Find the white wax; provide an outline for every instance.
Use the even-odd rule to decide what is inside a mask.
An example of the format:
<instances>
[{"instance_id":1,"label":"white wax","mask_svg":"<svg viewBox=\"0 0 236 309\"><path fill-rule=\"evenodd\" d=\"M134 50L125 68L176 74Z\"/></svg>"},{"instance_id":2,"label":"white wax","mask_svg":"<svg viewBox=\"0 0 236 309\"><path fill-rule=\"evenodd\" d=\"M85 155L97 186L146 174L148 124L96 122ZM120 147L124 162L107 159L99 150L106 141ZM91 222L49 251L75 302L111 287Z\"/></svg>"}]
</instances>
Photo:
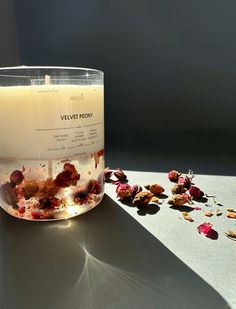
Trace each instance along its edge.
<instances>
[{"instance_id":1,"label":"white wax","mask_svg":"<svg viewBox=\"0 0 236 309\"><path fill-rule=\"evenodd\" d=\"M0 87L0 157L12 159L44 159L48 160L72 157L79 155L92 153L103 149L104 145L104 137L103 124L104 120L103 99L103 86L99 85L41 85L37 86L18 86Z\"/></svg>"}]
</instances>

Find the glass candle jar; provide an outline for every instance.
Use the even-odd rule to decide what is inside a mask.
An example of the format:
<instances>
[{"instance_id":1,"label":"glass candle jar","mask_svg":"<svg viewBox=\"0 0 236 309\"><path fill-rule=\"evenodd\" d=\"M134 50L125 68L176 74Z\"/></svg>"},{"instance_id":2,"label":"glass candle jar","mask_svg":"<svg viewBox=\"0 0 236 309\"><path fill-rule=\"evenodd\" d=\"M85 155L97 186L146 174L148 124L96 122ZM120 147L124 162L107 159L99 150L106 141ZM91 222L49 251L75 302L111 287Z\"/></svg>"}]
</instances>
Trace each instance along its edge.
<instances>
[{"instance_id":1,"label":"glass candle jar","mask_svg":"<svg viewBox=\"0 0 236 309\"><path fill-rule=\"evenodd\" d=\"M6 212L15 217L30 220L55 220L69 218L79 215L95 207L102 199L104 192L104 137L103 72L91 69L66 67L23 67L0 68L0 205Z\"/></svg>"}]
</instances>

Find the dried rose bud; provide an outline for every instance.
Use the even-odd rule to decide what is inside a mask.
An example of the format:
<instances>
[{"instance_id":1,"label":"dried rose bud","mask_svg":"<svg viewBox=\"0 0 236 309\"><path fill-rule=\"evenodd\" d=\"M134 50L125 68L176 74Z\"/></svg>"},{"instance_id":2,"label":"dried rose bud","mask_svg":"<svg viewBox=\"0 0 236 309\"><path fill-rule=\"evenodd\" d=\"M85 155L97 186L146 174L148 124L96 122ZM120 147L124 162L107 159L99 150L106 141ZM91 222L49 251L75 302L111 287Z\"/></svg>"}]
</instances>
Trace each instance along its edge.
<instances>
[{"instance_id":1,"label":"dried rose bud","mask_svg":"<svg viewBox=\"0 0 236 309\"><path fill-rule=\"evenodd\" d=\"M182 214L185 220L190 221L188 222L193 222L194 221L191 216L190 216L188 212L182 212Z\"/></svg>"},{"instance_id":2,"label":"dried rose bud","mask_svg":"<svg viewBox=\"0 0 236 309\"><path fill-rule=\"evenodd\" d=\"M184 184L175 184L172 188L171 190L172 194L178 194L185 193L187 189L182 185Z\"/></svg>"},{"instance_id":3,"label":"dried rose bud","mask_svg":"<svg viewBox=\"0 0 236 309\"><path fill-rule=\"evenodd\" d=\"M124 174L123 170L122 170L119 168L117 168L114 172L115 177L119 180L122 181L126 181L127 180L127 176Z\"/></svg>"},{"instance_id":4,"label":"dried rose bud","mask_svg":"<svg viewBox=\"0 0 236 309\"><path fill-rule=\"evenodd\" d=\"M142 187L136 184L132 186L131 185L132 193L132 197L133 197L138 193L142 191Z\"/></svg>"},{"instance_id":5,"label":"dried rose bud","mask_svg":"<svg viewBox=\"0 0 236 309\"><path fill-rule=\"evenodd\" d=\"M16 186L11 183L8 182L4 184L0 187L0 193L2 198L4 202L10 205L14 208L18 208L18 206L17 204L19 200L17 194L15 187Z\"/></svg>"},{"instance_id":6,"label":"dried rose bud","mask_svg":"<svg viewBox=\"0 0 236 309\"><path fill-rule=\"evenodd\" d=\"M157 184L152 184L150 185L146 185L145 188L155 195L158 195L164 192L165 190L161 185Z\"/></svg>"},{"instance_id":7,"label":"dried rose bud","mask_svg":"<svg viewBox=\"0 0 236 309\"><path fill-rule=\"evenodd\" d=\"M178 184L182 184L184 187L189 188L191 185L191 180L187 175L185 176L180 176L178 180Z\"/></svg>"},{"instance_id":8,"label":"dried rose bud","mask_svg":"<svg viewBox=\"0 0 236 309\"><path fill-rule=\"evenodd\" d=\"M184 204L189 202L189 197L188 195L183 193L184 194L174 194L170 200L169 199L168 204L175 206L183 206Z\"/></svg>"},{"instance_id":9,"label":"dried rose bud","mask_svg":"<svg viewBox=\"0 0 236 309\"><path fill-rule=\"evenodd\" d=\"M24 195L24 198L27 200L34 196L38 191L39 187L36 181L34 180L25 180L23 184L22 191Z\"/></svg>"},{"instance_id":10,"label":"dried rose bud","mask_svg":"<svg viewBox=\"0 0 236 309\"><path fill-rule=\"evenodd\" d=\"M236 213L234 212L227 212L226 215L228 218L236 219Z\"/></svg>"},{"instance_id":11,"label":"dried rose bud","mask_svg":"<svg viewBox=\"0 0 236 309\"><path fill-rule=\"evenodd\" d=\"M15 170L10 176L10 180L12 184L17 185L21 184L24 179L24 176L22 172L18 170Z\"/></svg>"},{"instance_id":12,"label":"dried rose bud","mask_svg":"<svg viewBox=\"0 0 236 309\"><path fill-rule=\"evenodd\" d=\"M116 189L117 197L118 198L122 201L127 201L131 200L132 194L132 189L130 185L128 184L122 184L122 183L118 185Z\"/></svg>"},{"instance_id":13,"label":"dried rose bud","mask_svg":"<svg viewBox=\"0 0 236 309\"><path fill-rule=\"evenodd\" d=\"M168 174L168 177L170 181L174 182L178 181L179 177L181 174L180 172L179 174L179 172L175 170L171 170Z\"/></svg>"},{"instance_id":14,"label":"dried rose bud","mask_svg":"<svg viewBox=\"0 0 236 309\"><path fill-rule=\"evenodd\" d=\"M191 185L188 192L189 192L190 195L195 199L200 199L204 196L204 192L199 189L198 187Z\"/></svg>"},{"instance_id":15,"label":"dried rose bud","mask_svg":"<svg viewBox=\"0 0 236 309\"><path fill-rule=\"evenodd\" d=\"M22 206L18 208L18 212L21 214L25 213L25 208L26 207Z\"/></svg>"},{"instance_id":16,"label":"dried rose bud","mask_svg":"<svg viewBox=\"0 0 236 309\"><path fill-rule=\"evenodd\" d=\"M109 167L106 167L104 171L104 177L105 181L109 181L111 176L112 176L113 172Z\"/></svg>"},{"instance_id":17,"label":"dried rose bud","mask_svg":"<svg viewBox=\"0 0 236 309\"><path fill-rule=\"evenodd\" d=\"M87 187L87 189L88 193L95 194L100 194L102 190L101 183L98 181L94 179L90 179L92 180L89 180Z\"/></svg>"},{"instance_id":18,"label":"dried rose bud","mask_svg":"<svg viewBox=\"0 0 236 309\"><path fill-rule=\"evenodd\" d=\"M214 216L213 215L212 211L207 211L203 213L205 214L204 215L208 217Z\"/></svg>"},{"instance_id":19,"label":"dried rose bud","mask_svg":"<svg viewBox=\"0 0 236 309\"><path fill-rule=\"evenodd\" d=\"M58 208L60 206L61 202L58 198L54 197L45 197L47 198L43 198L39 200L39 208L47 209L50 208Z\"/></svg>"},{"instance_id":20,"label":"dried rose bud","mask_svg":"<svg viewBox=\"0 0 236 309\"><path fill-rule=\"evenodd\" d=\"M134 198L132 202L133 204L134 205L138 207L139 208L141 208L147 206L149 202L150 202L154 195L153 194L153 193L147 191L144 191L137 193Z\"/></svg>"},{"instance_id":21,"label":"dried rose bud","mask_svg":"<svg viewBox=\"0 0 236 309\"><path fill-rule=\"evenodd\" d=\"M212 228L212 224L210 223L204 223L202 224L197 227L199 233L205 234L205 235L210 232L210 231Z\"/></svg>"},{"instance_id":22,"label":"dried rose bud","mask_svg":"<svg viewBox=\"0 0 236 309\"><path fill-rule=\"evenodd\" d=\"M158 197L154 196L153 196L150 201L152 203L158 203L159 201Z\"/></svg>"}]
</instances>

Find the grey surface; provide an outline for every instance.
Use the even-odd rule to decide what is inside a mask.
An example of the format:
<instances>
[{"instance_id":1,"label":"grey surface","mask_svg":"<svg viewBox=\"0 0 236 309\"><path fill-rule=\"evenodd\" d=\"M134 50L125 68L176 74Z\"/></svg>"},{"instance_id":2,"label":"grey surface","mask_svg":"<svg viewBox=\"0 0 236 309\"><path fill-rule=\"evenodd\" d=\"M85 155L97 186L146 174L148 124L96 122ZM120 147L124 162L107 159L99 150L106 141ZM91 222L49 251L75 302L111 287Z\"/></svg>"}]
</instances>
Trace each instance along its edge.
<instances>
[{"instance_id":1,"label":"grey surface","mask_svg":"<svg viewBox=\"0 0 236 309\"><path fill-rule=\"evenodd\" d=\"M137 213L137 209L116 203L107 194L102 203L97 207L86 214L70 220L51 223L28 222L23 220L16 220L0 210L1 260L1 309L14 309L43 308L47 309L62 308L100 309L113 308L141 309L146 308L158 308L163 309L176 308L180 309L203 308L236 308L235 295L235 273L231 271L235 266L235 243L220 235L218 240L212 241L197 233L195 228L197 221L192 224L179 219L179 214L165 206L158 210L142 216ZM140 173L128 172L129 178L136 182L144 183L157 180L167 186L166 175L157 173ZM218 183L227 180L231 189L236 179L198 176L199 181L210 190ZM115 197L114 185L107 185L106 190L111 197ZM216 228L223 230L231 224L225 226L225 218L219 218L221 225Z\"/></svg>"}]
</instances>

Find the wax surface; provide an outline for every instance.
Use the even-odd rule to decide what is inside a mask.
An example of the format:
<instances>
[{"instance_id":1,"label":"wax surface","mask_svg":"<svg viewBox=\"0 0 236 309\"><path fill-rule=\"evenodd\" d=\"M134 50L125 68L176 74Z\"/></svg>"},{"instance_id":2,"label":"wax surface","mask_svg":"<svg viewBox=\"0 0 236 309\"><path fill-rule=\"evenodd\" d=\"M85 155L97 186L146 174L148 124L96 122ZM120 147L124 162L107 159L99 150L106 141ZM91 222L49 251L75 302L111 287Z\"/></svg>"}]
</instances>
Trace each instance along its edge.
<instances>
[{"instance_id":1,"label":"wax surface","mask_svg":"<svg viewBox=\"0 0 236 309\"><path fill-rule=\"evenodd\" d=\"M104 147L104 133L103 86L99 85L40 85L38 86L22 86L0 87L0 157L12 159L44 159L49 160L83 155L96 152Z\"/></svg>"}]
</instances>

